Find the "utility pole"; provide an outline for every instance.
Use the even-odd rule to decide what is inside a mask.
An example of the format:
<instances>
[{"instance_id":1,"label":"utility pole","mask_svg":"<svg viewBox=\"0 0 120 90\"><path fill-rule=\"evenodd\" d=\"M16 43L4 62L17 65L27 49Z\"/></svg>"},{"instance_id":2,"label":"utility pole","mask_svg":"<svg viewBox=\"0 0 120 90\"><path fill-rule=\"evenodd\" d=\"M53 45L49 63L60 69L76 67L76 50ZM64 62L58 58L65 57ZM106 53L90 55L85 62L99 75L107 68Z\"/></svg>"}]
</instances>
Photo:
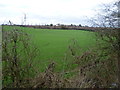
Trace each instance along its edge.
<instances>
[{"instance_id":1,"label":"utility pole","mask_svg":"<svg viewBox=\"0 0 120 90\"><path fill-rule=\"evenodd\" d=\"M26 17L27 19L25 12L23 18L22 16L22 21L21 25L26 25Z\"/></svg>"},{"instance_id":2,"label":"utility pole","mask_svg":"<svg viewBox=\"0 0 120 90\"><path fill-rule=\"evenodd\" d=\"M24 14L24 23L26 26L26 14Z\"/></svg>"}]
</instances>

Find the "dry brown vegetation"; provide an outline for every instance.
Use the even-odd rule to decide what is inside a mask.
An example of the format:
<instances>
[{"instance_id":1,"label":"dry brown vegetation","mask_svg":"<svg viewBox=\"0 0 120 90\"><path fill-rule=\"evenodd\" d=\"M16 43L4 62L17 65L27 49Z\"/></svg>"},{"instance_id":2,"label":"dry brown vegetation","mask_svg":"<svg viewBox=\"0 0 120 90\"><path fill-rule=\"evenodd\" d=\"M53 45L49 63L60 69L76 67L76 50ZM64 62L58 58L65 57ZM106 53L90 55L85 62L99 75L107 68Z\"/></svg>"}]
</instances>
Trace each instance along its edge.
<instances>
[{"instance_id":1,"label":"dry brown vegetation","mask_svg":"<svg viewBox=\"0 0 120 90\"><path fill-rule=\"evenodd\" d=\"M69 67L73 64L77 64L76 68L72 70L64 70L64 72L55 72L56 62L51 62L43 73L35 70L32 64L37 54L35 53L37 49L35 47L31 48L30 43L27 42L28 38L27 34L26 34L22 32L17 32L20 30L14 29L8 32L3 32L3 41L2 45L3 49L3 55L2 59L3 65L3 88L7 88L9 87L16 88L20 87L25 88L115 88L119 87L120 81L120 65L119 67L120 61L120 32L119 28L113 28L101 28L97 29L98 42L96 46L96 47L89 49L89 50L82 53L81 54L77 52L81 50L75 41L73 41L73 45L68 47L70 52L65 58L67 59L71 58L72 62L67 66ZM74 73L74 75L70 77L67 78L63 77L67 74L71 74L69 73ZM23 47L18 49L20 43L24 46ZM25 55L26 58L23 61L23 58L21 58ZM23 62L26 61L25 65L22 65L22 61ZM9 77L11 81L9 81L11 83L7 83L9 79ZM17 53L17 49L18 50L22 53ZM10 47L12 48L7 48Z\"/></svg>"},{"instance_id":2,"label":"dry brown vegetation","mask_svg":"<svg viewBox=\"0 0 120 90\"><path fill-rule=\"evenodd\" d=\"M73 40L73 42L69 47L68 45L69 52L67 56L66 54L66 58L72 58L72 62L67 65L69 67L73 64L77 64L76 68L72 70L64 70L64 72L55 72L54 70L56 66L56 62L51 62L48 66L44 72L40 72L35 69L34 68L33 64L35 57L37 54L37 48L30 46L32 45L28 42L29 40L28 35L22 31L17 29L13 27L13 29L9 31L3 31L3 45L2 43L3 50L3 55L2 59L3 65L3 88L19 88L17 87L26 88L75 88L112 88L117 87L118 80L117 74L118 70L117 65L117 54L116 52L108 53L112 50L107 47L111 44L103 43L99 43L97 47L90 49L89 50L85 52L80 54L79 52L81 49L77 43L77 42ZM71 74L69 73L74 73L74 75L70 77L67 78L63 77L67 74ZM21 43L22 47L19 47ZM21 63L25 62L23 65ZM106 40L110 40L112 39L108 39ZM19 51L20 53L17 52Z\"/></svg>"}]
</instances>

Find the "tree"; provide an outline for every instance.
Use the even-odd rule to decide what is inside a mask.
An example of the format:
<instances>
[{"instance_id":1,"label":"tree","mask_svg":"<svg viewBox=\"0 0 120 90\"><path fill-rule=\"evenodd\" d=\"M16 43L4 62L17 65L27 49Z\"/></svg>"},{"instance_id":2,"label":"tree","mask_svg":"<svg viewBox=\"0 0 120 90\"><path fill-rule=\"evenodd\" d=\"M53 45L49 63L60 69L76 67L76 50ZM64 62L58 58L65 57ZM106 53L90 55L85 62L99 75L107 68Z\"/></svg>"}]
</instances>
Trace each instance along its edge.
<instances>
[{"instance_id":1,"label":"tree","mask_svg":"<svg viewBox=\"0 0 120 90\"><path fill-rule=\"evenodd\" d=\"M117 60L117 65L116 65L118 69L118 86L120 89L120 29L119 31L120 27L120 20L119 22L120 18L120 1L116 1L118 2L114 2L113 4L104 5L106 4L102 5L105 7L101 10L103 11L99 13L96 18L92 19L92 23L95 24L93 25L99 27L99 30L95 30L98 32L97 37L98 35L100 40L101 38L106 44L106 46L103 46L104 50L108 50L107 54L110 55L110 54L114 54L116 56Z\"/></svg>"},{"instance_id":2,"label":"tree","mask_svg":"<svg viewBox=\"0 0 120 90\"><path fill-rule=\"evenodd\" d=\"M50 26L53 26L53 24L50 24Z\"/></svg>"},{"instance_id":3,"label":"tree","mask_svg":"<svg viewBox=\"0 0 120 90\"><path fill-rule=\"evenodd\" d=\"M119 84L119 89L120 87L120 52L118 51L118 65L119 69L118 74L119 72L118 76ZM120 0L118 3L118 29L120 28ZM119 51L120 49L120 30L118 30L118 45L118 49Z\"/></svg>"},{"instance_id":4,"label":"tree","mask_svg":"<svg viewBox=\"0 0 120 90\"><path fill-rule=\"evenodd\" d=\"M3 80L3 87L8 87L6 88L11 87L13 88L18 87L16 88L21 87L30 87L30 81L31 75L34 76L36 72L35 71L33 68L33 62L35 59L37 52L38 49L32 46L30 42L29 42L30 40L28 34L26 33L22 30L18 29L18 28L11 25L10 27L9 25L9 30L6 30L3 25L2 36L2 58L3 78L2 76Z\"/></svg>"},{"instance_id":5,"label":"tree","mask_svg":"<svg viewBox=\"0 0 120 90\"><path fill-rule=\"evenodd\" d=\"M79 27L82 27L81 23L80 25L79 23Z\"/></svg>"}]
</instances>

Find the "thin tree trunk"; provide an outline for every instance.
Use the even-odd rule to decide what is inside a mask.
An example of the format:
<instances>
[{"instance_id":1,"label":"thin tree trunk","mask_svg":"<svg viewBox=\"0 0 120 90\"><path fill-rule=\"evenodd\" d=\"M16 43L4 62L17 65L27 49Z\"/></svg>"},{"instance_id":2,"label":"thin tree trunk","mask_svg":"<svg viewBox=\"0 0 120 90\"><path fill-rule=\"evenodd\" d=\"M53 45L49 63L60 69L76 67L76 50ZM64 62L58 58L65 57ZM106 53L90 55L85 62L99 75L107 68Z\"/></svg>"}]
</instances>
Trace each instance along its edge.
<instances>
[{"instance_id":1,"label":"thin tree trunk","mask_svg":"<svg viewBox=\"0 0 120 90\"><path fill-rule=\"evenodd\" d=\"M118 88L120 88L120 29L119 31L120 25L120 0L118 3Z\"/></svg>"},{"instance_id":2,"label":"thin tree trunk","mask_svg":"<svg viewBox=\"0 0 120 90\"><path fill-rule=\"evenodd\" d=\"M118 28L118 44L117 42L118 46L118 58L117 56L118 60L118 86L120 89L120 30Z\"/></svg>"}]
</instances>

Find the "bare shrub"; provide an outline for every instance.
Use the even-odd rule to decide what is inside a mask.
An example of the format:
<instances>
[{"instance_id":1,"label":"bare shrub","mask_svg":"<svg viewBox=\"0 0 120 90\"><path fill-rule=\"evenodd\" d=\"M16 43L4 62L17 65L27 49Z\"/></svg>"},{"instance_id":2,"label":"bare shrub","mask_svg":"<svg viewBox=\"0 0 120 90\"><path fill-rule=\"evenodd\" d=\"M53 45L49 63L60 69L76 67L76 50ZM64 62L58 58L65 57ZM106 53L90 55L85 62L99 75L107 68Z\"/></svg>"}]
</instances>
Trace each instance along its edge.
<instances>
[{"instance_id":1,"label":"bare shrub","mask_svg":"<svg viewBox=\"0 0 120 90\"><path fill-rule=\"evenodd\" d=\"M3 55L2 53L3 73L3 87L29 87L30 79L32 77L35 75L35 70L33 68L33 61L34 61L37 54L37 51L38 49L32 46L29 41L30 41L28 34L23 31L19 29L17 29L17 27L12 26L8 26L12 29L11 30L7 30L3 28L5 27L3 25L2 36L3 39L2 44L2 51Z\"/></svg>"},{"instance_id":2,"label":"bare shrub","mask_svg":"<svg viewBox=\"0 0 120 90\"><path fill-rule=\"evenodd\" d=\"M116 67L117 62L117 58L116 55L112 54L110 56L110 54L108 55L109 52L105 50L101 49L98 45L96 48L92 48L82 53L77 53L77 50L81 51L81 49L80 48L76 49L78 46L79 45L75 44L72 46L71 47L75 46L74 47L73 49L72 47L72 51L71 48L69 48L71 52L71 53L68 53L72 55L70 56L73 56L73 63L72 61L70 65L77 64L77 67L72 70L74 72L79 72L79 74L75 75L74 76L72 80L73 83L74 81L74 84L72 84L72 87L85 88L97 88L95 87L102 88L117 87L117 66ZM76 52L74 55L74 57L72 53L74 53L73 51L76 51ZM104 47L104 46L100 44L100 46ZM116 85L114 85L112 84L116 84ZM69 72L71 72L70 70Z\"/></svg>"},{"instance_id":3,"label":"bare shrub","mask_svg":"<svg viewBox=\"0 0 120 90\"><path fill-rule=\"evenodd\" d=\"M55 73L54 71L55 67L55 63L53 62L49 64L45 71L46 72L41 73L35 78L33 80L33 88L60 88L64 87L63 79L61 78L60 73Z\"/></svg>"}]
</instances>

